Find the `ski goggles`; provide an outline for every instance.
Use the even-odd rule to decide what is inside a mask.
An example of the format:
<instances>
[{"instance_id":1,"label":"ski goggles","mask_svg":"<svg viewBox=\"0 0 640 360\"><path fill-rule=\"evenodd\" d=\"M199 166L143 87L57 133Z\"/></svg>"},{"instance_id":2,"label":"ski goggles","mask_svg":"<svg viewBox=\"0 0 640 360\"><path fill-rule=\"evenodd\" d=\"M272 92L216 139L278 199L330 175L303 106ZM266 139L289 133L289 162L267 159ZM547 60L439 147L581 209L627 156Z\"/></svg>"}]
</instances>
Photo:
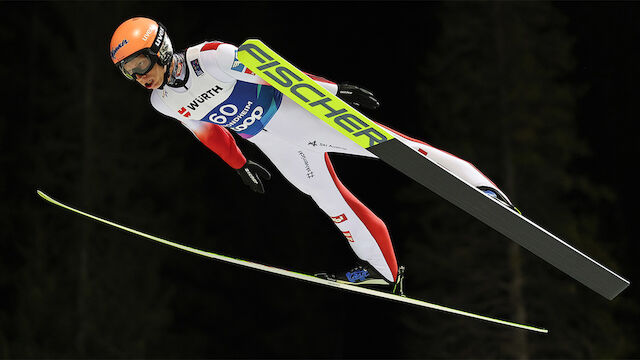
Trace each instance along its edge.
<instances>
[{"instance_id":1,"label":"ski goggles","mask_svg":"<svg viewBox=\"0 0 640 360\"><path fill-rule=\"evenodd\" d=\"M128 58L122 60L118 65L119 68L124 75L126 77L131 80L136 80L136 75L142 76L148 73L152 69L156 62L147 54L142 53L138 53L128 57Z\"/></svg>"}]
</instances>

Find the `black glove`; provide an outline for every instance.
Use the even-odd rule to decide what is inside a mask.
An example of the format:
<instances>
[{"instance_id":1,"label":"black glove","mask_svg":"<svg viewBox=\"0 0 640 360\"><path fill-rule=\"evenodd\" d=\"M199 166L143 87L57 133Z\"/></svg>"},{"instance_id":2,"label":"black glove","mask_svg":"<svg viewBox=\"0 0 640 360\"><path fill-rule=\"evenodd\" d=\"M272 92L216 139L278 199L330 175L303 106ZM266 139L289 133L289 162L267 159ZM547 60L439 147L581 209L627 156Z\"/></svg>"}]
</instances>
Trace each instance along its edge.
<instances>
[{"instance_id":1,"label":"black glove","mask_svg":"<svg viewBox=\"0 0 640 360\"><path fill-rule=\"evenodd\" d=\"M337 96L349 104L368 109L374 110L379 107L379 103L371 92L353 85L345 84L339 84Z\"/></svg>"},{"instance_id":2,"label":"black glove","mask_svg":"<svg viewBox=\"0 0 640 360\"><path fill-rule=\"evenodd\" d=\"M254 191L263 194L265 193L264 187L261 180L261 177L268 181L271 177L271 174L262 166L250 160L248 160L245 165L241 168L236 170L242 179L243 183L248 186Z\"/></svg>"}]
</instances>

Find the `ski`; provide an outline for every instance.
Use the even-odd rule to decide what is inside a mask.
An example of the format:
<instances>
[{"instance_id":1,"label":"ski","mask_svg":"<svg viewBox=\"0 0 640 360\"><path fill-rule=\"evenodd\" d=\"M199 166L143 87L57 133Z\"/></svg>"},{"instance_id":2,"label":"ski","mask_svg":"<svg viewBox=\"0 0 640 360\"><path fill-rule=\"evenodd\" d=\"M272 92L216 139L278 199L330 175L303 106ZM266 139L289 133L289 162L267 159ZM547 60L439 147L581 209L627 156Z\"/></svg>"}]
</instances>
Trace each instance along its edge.
<instances>
[{"instance_id":1,"label":"ski","mask_svg":"<svg viewBox=\"0 0 640 360\"><path fill-rule=\"evenodd\" d=\"M390 133L318 84L269 48L259 40L248 39L239 48L237 57L242 63L268 83L320 119L388 164L504 235L589 288L610 300L614 298L631 283L602 265L525 217L486 195L452 173L402 143Z\"/></svg>"},{"instance_id":2,"label":"ski","mask_svg":"<svg viewBox=\"0 0 640 360\"><path fill-rule=\"evenodd\" d=\"M240 259L230 257L194 248L180 244L133 229L85 212L54 199L40 190L36 190L38 195L50 203L91 219L142 237L191 253L228 263L265 272L316 284L337 288L347 291L390 300L401 303L409 304L424 308L432 309L492 323L539 333L548 333L548 330L541 328L498 319L431 303L420 300L375 290L323 279L311 275L283 269Z\"/></svg>"}]
</instances>

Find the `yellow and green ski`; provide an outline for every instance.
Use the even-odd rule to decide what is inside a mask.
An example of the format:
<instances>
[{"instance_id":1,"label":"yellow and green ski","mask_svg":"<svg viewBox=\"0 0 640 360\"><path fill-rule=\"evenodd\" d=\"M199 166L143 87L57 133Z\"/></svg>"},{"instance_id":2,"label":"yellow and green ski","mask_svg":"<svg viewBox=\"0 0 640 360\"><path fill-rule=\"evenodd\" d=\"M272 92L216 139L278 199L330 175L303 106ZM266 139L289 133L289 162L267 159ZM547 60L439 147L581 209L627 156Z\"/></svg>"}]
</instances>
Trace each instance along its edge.
<instances>
[{"instance_id":1,"label":"yellow and green ski","mask_svg":"<svg viewBox=\"0 0 640 360\"><path fill-rule=\"evenodd\" d=\"M38 189L37 194L50 203L91 219L108 225L140 236L156 242L209 258L236 265L307 282L336 288L355 293L363 294L402 303L409 304L424 308L427 308L493 323L540 333L549 333L546 329L525 325L459 310L419 300L375 290L324 279L307 274L292 271L234 258L186 246L127 227L94 215L85 212L54 199Z\"/></svg>"},{"instance_id":2,"label":"yellow and green ski","mask_svg":"<svg viewBox=\"0 0 640 360\"><path fill-rule=\"evenodd\" d=\"M609 299L613 299L628 286L629 282L549 232L500 202L491 198L473 186L404 144L365 116L314 81L308 76L276 53L259 40L251 39L244 42L239 48L237 57L242 63L275 88L317 117L356 143L374 154L380 159L483 222L596 292Z\"/></svg>"}]
</instances>

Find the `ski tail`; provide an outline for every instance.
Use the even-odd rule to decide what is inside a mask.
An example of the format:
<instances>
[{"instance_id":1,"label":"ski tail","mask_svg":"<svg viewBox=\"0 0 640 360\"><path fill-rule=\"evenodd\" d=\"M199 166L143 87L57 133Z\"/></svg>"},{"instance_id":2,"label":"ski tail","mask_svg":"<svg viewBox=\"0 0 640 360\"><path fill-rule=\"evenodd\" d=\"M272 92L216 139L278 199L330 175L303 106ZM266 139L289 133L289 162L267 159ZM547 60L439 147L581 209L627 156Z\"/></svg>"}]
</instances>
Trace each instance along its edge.
<instances>
[{"instance_id":1,"label":"ski tail","mask_svg":"<svg viewBox=\"0 0 640 360\"><path fill-rule=\"evenodd\" d=\"M58 201L41 191L37 190L38 195L50 203L75 213L102 223L137 235L162 244L209 258L236 265L307 282L333 287L352 292L390 300L397 302L414 305L419 307L432 309L505 326L541 333L549 333L546 329L498 319L430 303L424 301L393 294L371 289L364 288L323 279L307 274L301 273L230 257L186 246L121 225L114 222L88 213Z\"/></svg>"}]
</instances>

